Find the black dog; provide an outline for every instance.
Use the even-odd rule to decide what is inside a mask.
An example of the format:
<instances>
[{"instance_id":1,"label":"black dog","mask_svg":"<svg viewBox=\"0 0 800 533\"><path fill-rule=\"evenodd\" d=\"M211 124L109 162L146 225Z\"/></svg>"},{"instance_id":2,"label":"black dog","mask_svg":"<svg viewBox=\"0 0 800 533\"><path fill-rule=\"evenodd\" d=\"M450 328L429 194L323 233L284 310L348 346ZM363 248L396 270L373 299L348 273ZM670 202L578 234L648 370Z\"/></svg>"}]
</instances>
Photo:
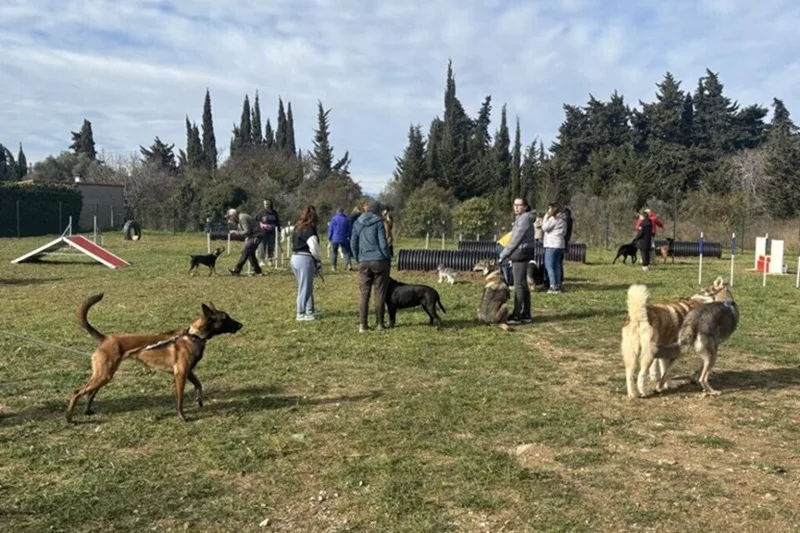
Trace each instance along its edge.
<instances>
[{"instance_id":1,"label":"black dog","mask_svg":"<svg viewBox=\"0 0 800 533\"><path fill-rule=\"evenodd\" d=\"M388 308L389 318L389 327L395 327L397 309L412 308L421 305L430 318L430 325L436 325L437 329L441 327L442 322L437 313L436 309L437 303L442 312L447 313L441 302L438 292L434 289L428 286L422 285L409 285L390 278L385 302Z\"/></svg>"},{"instance_id":2,"label":"black dog","mask_svg":"<svg viewBox=\"0 0 800 533\"><path fill-rule=\"evenodd\" d=\"M612 263L614 265L619 257L623 257L623 263L626 263L627 258L629 255L632 259L632 264L635 264L637 260L637 254L638 250L635 244L633 243L623 244L618 248L617 255Z\"/></svg>"},{"instance_id":3,"label":"black dog","mask_svg":"<svg viewBox=\"0 0 800 533\"><path fill-rule=\"evenodd\" d=\"M224 252L224 248L217 248L213 253L202 255L190 255L190 264L189 275L201 264L209 267L209 276L216 274L215 265L218 256Z\"/></svg>"},{"instance_id":4,"label":"black dog","mask_svg":"<svg viewBox=\"0 0 800 533\"><path fill-rule=\"evenodd\" d=\"M529 286L532 290L549 285L549 279L545 268L533 260L528 263L526 274L526 280Z\"/></svg>"}]
</instances>

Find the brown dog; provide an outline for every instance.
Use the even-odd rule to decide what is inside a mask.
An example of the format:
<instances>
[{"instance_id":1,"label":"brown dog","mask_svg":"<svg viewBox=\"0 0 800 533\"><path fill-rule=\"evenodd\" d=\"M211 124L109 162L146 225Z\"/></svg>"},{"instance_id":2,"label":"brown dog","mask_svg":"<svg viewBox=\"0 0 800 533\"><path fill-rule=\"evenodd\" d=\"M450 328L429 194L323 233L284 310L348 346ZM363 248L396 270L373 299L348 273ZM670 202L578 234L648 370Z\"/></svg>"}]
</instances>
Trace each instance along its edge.
<instances>
[{"instance_id":1,"label":"brown dog","mask_svg":"<svg viewBox=\"0 0 800 533\"><path fill-rule=\"evenodd\" d=\"M106 336L94 328L87 320L88 310L103 298L102 293L88 297L80 307L77 314L79 326L88 332L99 344L92 357L92 374L86 385L75 390L70 399L66 415L67 421L71 421L75 404L80 397L88 394L86 414L92 414L91 405L98 391L110 381L124 359L137 359L152 369L173 373L175 378L178 416L182 421L186 421L183 411L183 398L186 379L190 381L196 390L198 406L202 407L202 385L192 370L203 356L206 341L216 335L237 332L243 325L224 312L216 310L212 304L202 304L203 316L195 320L187 327L160 334L134 334L114 336Z\"/></svg>"},{"instance_id":2,"label":"brown dog","mask_svg":"<svg viewBox=\"0 0 800 533\"><path fill-rule=\"evenodd\" d=\"M663 259L663 263L667 262L668 257L672 256L672 262L674 265L674 259L675 261L673 247L674 239L670 238L667 238L667 244L658 248L657 250L659 254Z\"/></svg>"}]
</instances>

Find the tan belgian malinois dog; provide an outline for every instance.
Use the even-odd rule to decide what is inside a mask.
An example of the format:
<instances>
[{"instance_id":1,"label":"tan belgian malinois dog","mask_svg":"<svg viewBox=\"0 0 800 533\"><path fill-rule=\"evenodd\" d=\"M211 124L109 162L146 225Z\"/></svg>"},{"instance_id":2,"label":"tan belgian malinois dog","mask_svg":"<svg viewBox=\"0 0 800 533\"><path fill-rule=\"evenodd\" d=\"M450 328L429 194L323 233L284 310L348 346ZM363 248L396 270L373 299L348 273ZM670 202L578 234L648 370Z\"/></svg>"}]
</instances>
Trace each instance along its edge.
<instances>
[{"instance_id":1,"label":"tan belgian malinois dog","mask_svg":"<svg viewBox=\"0 0 800 533\"><path fill-rule=\"evenodd\" d=\"M183 398L186 379L190 381L196 390L198 406L202 406L202 386L193 369L203 356L206 341L216 335L236 332L242 328L242 324L230 317L226 312L215 309L212 303L202 305L203 314L187 327L159 334L135 334L108 336L101 333L87 321L88 310L104 297L101 293L87 298L77 311L78 325L90 334L99 344L92 357L92 373L88 383L75 390L70 399L66 415L67 420L71 421L75 404L81 396L88 395L86 414L92 414L91 405L98 391L110 381L124 359L137 359L152 369L173 373L175 378L178 416L182 421L186 421L183 411Z\"/></svg>"}]
</instances>

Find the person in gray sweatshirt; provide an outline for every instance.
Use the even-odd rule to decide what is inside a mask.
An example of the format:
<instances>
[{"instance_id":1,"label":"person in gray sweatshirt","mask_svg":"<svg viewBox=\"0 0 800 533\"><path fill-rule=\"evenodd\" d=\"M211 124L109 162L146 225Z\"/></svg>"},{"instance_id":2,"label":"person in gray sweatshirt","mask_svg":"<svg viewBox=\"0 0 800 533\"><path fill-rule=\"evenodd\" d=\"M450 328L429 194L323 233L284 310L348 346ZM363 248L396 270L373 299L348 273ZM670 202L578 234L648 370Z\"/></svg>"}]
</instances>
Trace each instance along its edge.
<instances>
[{"instance_id":1,"label":"person in gray sweatshirt","mask_svg":"<svg viewBox=\"0 0 800 533\"><path fill-rule=\"evenodd\" d=\"M529 261L534 259L535 244L534 233L534 225L535 215L526 199L522 198L515 198L513 207L516 218L512 228L512 234L509 244L500 254L500 263L510 258L512 265L512 275L514 282L514 289L515 297L513 314L508 319L509 324L531 323L532 319L531 310L531 298L530 289L526 281L526 274Z\"/></svg>"}]
</instances>

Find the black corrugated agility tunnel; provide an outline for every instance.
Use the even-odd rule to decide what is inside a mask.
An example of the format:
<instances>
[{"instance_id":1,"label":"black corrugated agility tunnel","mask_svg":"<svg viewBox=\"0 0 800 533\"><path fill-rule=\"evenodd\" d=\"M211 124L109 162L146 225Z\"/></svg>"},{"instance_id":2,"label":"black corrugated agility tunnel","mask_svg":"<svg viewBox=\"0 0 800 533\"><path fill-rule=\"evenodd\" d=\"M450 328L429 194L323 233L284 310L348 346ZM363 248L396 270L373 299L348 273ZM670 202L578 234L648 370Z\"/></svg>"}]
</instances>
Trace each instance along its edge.
<instances>
[{"instance_id":1,"label":"black corrugated agility tunnel","mask_svg":"<svg viewBox=\"0 0 800 533\"><path fill-rule=\"evenodd\" d=\"M674 241L672 247L674 257L699 257L700 246L699 241ZM703 257L722 258L722 248L721 243L715 242L703 242ZM657 249L668 244L666 240L660 239L656 239L653 244Z\"/></svg>"},{"instance_id":2,"label":"black corrugated agility tunnel","mask_svg":"<svg viewBox=\"0 0 800 533\"><path fill-rule=\"evenodd\" d=\"M485 253L496 253L497 244L492 241L458 241L458 251L477 251ZM585 244L579 243L570 243L564 257L566 261L585 263L586 259L586 254L587 248ZM536 246L535 253L535 260L539 261L543 260L544 250L541 243Z\"/></svg>"}]
</instances>

